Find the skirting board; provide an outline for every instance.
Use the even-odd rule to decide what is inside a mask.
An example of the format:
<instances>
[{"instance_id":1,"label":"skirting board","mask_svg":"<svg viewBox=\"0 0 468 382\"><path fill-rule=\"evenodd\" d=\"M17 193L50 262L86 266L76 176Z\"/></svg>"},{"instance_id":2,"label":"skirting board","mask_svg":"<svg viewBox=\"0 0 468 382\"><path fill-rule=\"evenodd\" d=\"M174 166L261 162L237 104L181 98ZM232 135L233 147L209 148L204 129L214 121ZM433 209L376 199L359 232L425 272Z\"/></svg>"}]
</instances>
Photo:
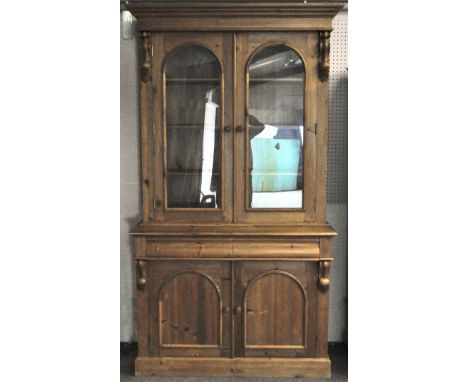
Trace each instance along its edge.
<instances>
[{"instance_id":1,"label":"skirting board","mask_svg":"<svg viewBox=\"0 0 468 382\"><path fill-rule=\"evenodd\" d=\"M146 357L137 357L135 364L135 375L140 376L154 375L161 376L178 376L182 377L199 376L210 376L214 377L223 376L266 377L305 377L330 378L331 374L331 364L329 358L226 358L204 357L160 357L156 358Z\"/></svg>"}]
</instances>

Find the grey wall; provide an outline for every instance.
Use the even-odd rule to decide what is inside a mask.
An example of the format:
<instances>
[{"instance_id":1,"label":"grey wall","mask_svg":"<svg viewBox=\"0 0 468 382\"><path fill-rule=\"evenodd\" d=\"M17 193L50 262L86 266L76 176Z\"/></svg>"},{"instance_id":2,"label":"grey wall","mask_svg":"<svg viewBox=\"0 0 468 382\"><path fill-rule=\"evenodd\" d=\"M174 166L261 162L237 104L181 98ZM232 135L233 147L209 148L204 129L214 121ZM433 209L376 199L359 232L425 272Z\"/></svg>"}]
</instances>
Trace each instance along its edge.
<instances>
[{"instance_id":1,"label":"grey wall","mask_svg":"<svg viewBox=\"0 0 468 382\"><path fill-rule=\"evenodd\" d=\"M332 35L329 116L330 123L329 144L329 155L328 220L339 234L334 241L333 253L335 260L332 266L332 283L330 289L330 314L329 341L337 342L346 340L347 313L346 309L347 287L347 70L347 12L342 12L334 19L334 31ZM135 271L132 260L134 253L133 243L128 233L138 222L141 216L140 191L138 108L138 93L136 40L121 40L121 77L120 81L121 103L121 124L120 128L121 148L121 214L120 235L121 289L120 293L121 303L121 329L120 340L124 342L136 340L136 302Z\"/></svg>"},{"instance_id":2,"label":"grey wall","mask_svg":"<svg viewBox=\"0 0 468 382\"><path fill-rule=\"evenodd\" d=\"M328 188L327 195L328 203L327 216L330 223L339 234L333 241L333 253L335 260L332 265L331 272L332 281L330 289L330 314L329 341L347 341L347 257L347 158L348 122L347 113L348 109L347 78L347 26L348 16L347 11L342 11L333 20L333 31L331 35L331 52L330 57L331 61L329 98L329 134L328 157Z\"/></svg>"},{"instance_id":3,"label":"grey wall","mask_svg":"<svg viewBox=\"0 0 468 382\"><path fill-rule=\"evenodd\" d=\"M121 179L120 206L120 250L121 288L120 286L121 332L120 337L121 341L136 341L136 286L134 265L132 259L134 253L133 242L128 233L138 222L141 214L140 173L138 110L138 80L137 65L136 40L123 40L121 37L120 64L121 71L120 82L121 121L120 126L120 173Z\"/></svg>"}]
</instances>

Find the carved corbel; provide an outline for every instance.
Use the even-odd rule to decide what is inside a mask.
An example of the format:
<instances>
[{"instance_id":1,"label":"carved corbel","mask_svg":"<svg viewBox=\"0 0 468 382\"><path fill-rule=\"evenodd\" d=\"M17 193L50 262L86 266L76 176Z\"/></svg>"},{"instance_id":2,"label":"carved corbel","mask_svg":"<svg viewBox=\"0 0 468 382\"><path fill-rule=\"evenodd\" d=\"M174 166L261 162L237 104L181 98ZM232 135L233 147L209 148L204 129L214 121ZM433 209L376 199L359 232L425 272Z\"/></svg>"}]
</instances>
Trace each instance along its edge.
<instances>
[{"instance_id":1,"label":"carved corbel","mask_svg":"<svg viewBox=\"0 0 468 382\"><path fill-rule=\"evenodd\" d=\"M142 43L141 50L142 50L141 65L141 77L142 81L146 83L151 80L151 51L150 32L140 32L140 35Z\"/></svg>"},{"instance_id":2,"label":"carved corbel","mask_svg":"<svg viewBox=\"0 0 468 382\"><path fill-rule=\"evenodd\" d=\"M320 261L319 270L319 286L325 290L329 288L330 282L330 261Z\"/></svg>"},{"instance_id":3,"label":"carved corbel","mask_svg":"<svg viewBox=\"0 0 468 382\"><path fill-rule=\"evenodd\" d=\"M143 290L146 286L147 282L146 263L145 261L141 260L140 259L137 263L138 270L137 285L137 286L139 290Z\"/></svg>"},{"instance_id":4,"label":"carved corbel","mask_svg":"<svg viewBox=\"0 0 468 382\"><path fill-rule=\"evenodd\" d=\"M329 80L330 62L330 31L320 31L319 34L319 79L323 82Z\"/></svg>"}]
</instances>

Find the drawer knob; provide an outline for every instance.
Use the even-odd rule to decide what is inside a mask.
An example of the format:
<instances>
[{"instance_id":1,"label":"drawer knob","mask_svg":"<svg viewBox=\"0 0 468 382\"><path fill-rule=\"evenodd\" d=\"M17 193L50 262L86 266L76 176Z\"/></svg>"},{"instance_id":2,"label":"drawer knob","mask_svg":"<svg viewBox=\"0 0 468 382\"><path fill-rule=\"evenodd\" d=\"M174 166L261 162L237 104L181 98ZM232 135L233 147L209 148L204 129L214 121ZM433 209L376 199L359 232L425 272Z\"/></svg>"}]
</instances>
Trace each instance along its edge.
<instances>
[{"instance_id":1,"label":"drawer knob","mask_svg":"<svg viewBox=\"0 0 468 382\"><path fill-rule=\"evenodd\" d=\"M238 316L242 311L242 310L241 306L236 306L235 311L235 312Z\"/></svg>"},{"instance_id":2,"label":"drawer knob","mask_svg":"<svg viewBox=\"0 0 468 382\"><path fill-rule=\"evenodd\" d=\"M223 312L227 314L228 313L230 313L230 309L229 306L224 306L223 308Z\"/></svg>"}]
</instances>

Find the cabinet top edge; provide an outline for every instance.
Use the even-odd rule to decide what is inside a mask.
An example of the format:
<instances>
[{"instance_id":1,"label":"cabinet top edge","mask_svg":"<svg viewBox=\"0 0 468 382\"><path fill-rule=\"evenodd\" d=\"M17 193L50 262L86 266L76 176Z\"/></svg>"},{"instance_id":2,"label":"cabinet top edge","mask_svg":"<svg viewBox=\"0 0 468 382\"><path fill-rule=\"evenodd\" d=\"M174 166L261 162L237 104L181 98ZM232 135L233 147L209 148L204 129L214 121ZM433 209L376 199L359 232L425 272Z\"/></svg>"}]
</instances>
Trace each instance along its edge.
<instances>
[{"instance_id":1,"label":"cabinet top edge","mask_svg":"<svg viewBox=\"0 0 468 382\"><path fill-rule=\"evenodd\" d=\"M140 224L129 232L133 236L183 236L230 237L283 237L287 236L292 237L332 237L338 234L330 225L290 225L286 226L234 224L216 225L174 224L148 225Z\"/></svg>"},{"instance_id":2,"label":"cabinet top edge","mask_svg":"<svg viewBox=\"0 0 468 382\"><path fill-rule=\"evenodd\" d=\"M307 3L299 2L279 2L271 1L253 2L242 1L212 2L207 1L199 2L189 2L185 1L177 2L128 2L125 6L128 10L137 12L140 11L152 11L176 9L184 9L191 10L202 9L205 11L224 10L258 9L263 11L270 10L288 10L317 11L335 11L337 12L347 5L347 2L336 1L326 2L311 2Z\"/></svg>"},{"instance_id":3,"label":"cabinet top edge","mask_svg":"<svg viewBox=\"0 0 468 382\"><path fill-rule=\"evenodd\" d=\"M267 19L280 20L289 17L305 19L312 18L332 19L347 3L329 2L295 3L281 2L229 2L225 3L201 2L144 2L140 3L129 3L124 6L140 21L144 20L153 19L157 20L163 18L177 19L182 22L188 19L234 18L242 19ZM146 28L148 24L143 23L143 27Z\"/></svg>"}]
</instances>

